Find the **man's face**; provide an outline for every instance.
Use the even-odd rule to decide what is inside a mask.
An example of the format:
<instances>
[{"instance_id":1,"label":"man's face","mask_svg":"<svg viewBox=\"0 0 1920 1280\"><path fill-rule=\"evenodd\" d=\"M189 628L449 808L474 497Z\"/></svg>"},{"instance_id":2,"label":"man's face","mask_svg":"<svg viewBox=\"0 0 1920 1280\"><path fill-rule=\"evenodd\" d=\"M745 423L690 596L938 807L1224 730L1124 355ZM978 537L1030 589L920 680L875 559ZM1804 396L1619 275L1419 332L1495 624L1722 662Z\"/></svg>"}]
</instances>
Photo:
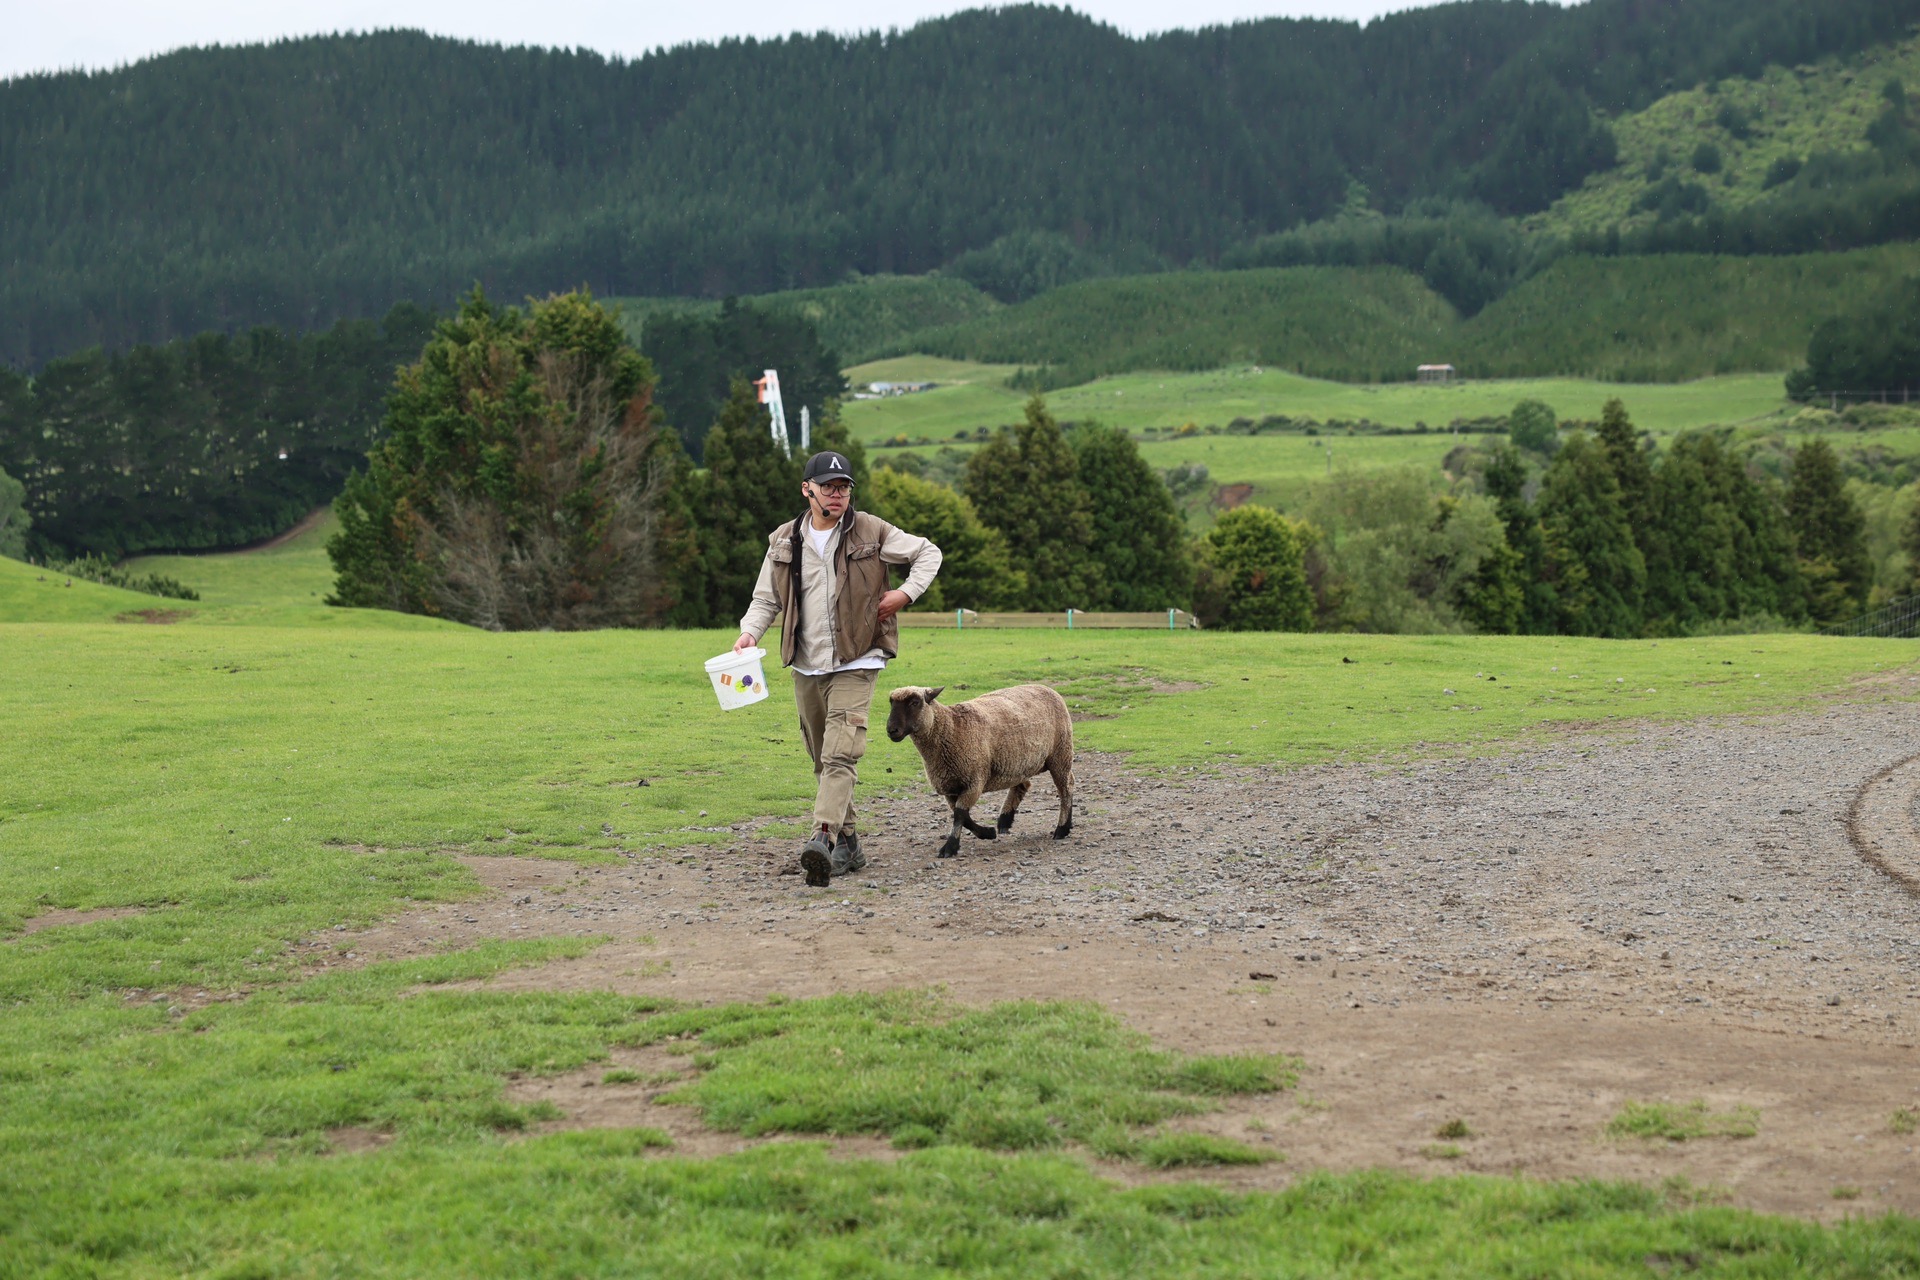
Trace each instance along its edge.
<instances>
[{"instance_id":1,"label":"man's face","mask_svg":"<svg viewBox=\"0 0 1920 1280\"><path fill-rule=\"evenodd\" d=\"M842 480L803 482L803 487L819 504L821 509L831 516L837 518L845 512L850 501L852 487L850 482Z\"/></svg>"}]
</instances>

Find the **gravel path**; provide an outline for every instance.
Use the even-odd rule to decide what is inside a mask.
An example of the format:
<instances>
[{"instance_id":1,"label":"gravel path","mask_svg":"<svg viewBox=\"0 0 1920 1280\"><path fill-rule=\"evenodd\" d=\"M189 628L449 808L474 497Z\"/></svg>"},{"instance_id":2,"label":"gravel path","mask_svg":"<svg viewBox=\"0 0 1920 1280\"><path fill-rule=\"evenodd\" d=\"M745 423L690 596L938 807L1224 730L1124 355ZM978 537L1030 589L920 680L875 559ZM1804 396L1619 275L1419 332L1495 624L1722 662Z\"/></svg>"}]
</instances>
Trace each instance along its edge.
<instances>
[{"instance_id":1,"label":"gravel path","mask_svg":"<svg viewBox=\"0 0 1920 1280\"><path fill-rule=\"evenodd\" d=\"M1479 756L1399 766L1140 774L1118 759L1084 755L1075 768L1082 808L1069 841L1047 840L1052 787L1041 780L1012 839L964 842L955 860L932 859L947 822L932 795L879 801L868 808L870 869L819 891L802 885L790 846L739 827L736 845L606 869L516 858L467 860L496 893L479 903L427 909L360 935L317 938L316 949L361 960L507 935L609 933L615 940L584 959L502 976L499 988L608 987L706 1001L943 983L959 999L1096 999L1163 1043L1190 1052L1286 1050L1311 1065L1301 1094L1234 1104L1199 1127L1275 1143L1288 1160L1222 1181L1275 1186L1309 1168L1370 1166L1686 1180L1757 1208L1822 1217L1882 1208L1920 1214L1920 1166L1895 1111L1920 1107L1920 968L1919 705L1889 700L1790 716L1577 730ZM1667 1146L1601 1141L1598 1131L1628 1098L1757 1107L1759 1135ZM594 1090L599 1071L521 1086L559 1103L574 1123L649 1123L649 1091ZM917 768L910 746L878 743L868 765ZM1436 1145L1432 1130L1451 1117L1466 1120L1473 1139Z\"/></svg>"}]
</instances>

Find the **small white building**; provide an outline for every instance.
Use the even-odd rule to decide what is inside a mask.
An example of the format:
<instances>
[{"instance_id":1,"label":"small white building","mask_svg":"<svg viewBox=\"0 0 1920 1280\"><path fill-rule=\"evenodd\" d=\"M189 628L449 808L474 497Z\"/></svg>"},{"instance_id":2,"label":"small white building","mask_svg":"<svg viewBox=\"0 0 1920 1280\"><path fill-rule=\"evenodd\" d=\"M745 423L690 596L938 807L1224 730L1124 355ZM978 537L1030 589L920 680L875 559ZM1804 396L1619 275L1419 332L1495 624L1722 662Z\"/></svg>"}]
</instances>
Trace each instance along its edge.
<instances>
[{"instance_id":1,"label":"small white building","mask_svg":"<svg viewBox=\"0 0 1920 1280\"><path fill-rule=\"evenodd\" d=\"M1424 384L1447 384L1456 379L1456 368L1450 364L1422 364L1417 367L1417 382Z\"/></svg>"}]
</instances>

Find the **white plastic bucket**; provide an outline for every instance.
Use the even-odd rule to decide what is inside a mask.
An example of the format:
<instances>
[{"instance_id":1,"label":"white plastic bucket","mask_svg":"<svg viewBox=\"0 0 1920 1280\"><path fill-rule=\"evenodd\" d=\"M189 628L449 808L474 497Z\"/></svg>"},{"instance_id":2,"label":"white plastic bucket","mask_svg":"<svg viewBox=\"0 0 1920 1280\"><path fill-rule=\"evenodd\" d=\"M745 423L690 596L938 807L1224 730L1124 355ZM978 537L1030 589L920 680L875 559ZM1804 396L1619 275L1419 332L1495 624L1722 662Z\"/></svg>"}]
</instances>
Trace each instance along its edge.
<instances>
[{"instance_id":1,"label":"white plastic bucket","mask_svg":"<svg viewBox=\"0 0 1920 1280\"><path fill-rule=\"evenodd\" d=\"M736 653L729 652L707 660L704 665L722 709L732 710L764 700L769 696L762 664L766 651L756 646Z\"/></svg>"}]
</instances>

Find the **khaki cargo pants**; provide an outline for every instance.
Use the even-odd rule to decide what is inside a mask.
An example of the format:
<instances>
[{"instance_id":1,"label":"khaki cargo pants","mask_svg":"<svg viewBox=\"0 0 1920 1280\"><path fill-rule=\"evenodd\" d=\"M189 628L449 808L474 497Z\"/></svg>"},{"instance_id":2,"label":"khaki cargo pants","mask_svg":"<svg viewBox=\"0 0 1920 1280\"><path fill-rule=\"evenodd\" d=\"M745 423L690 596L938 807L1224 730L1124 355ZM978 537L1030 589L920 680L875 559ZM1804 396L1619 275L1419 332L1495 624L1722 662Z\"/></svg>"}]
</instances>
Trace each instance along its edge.
<instances>
[{"instance_id":1,"label":"khaki cargo pants","mask_svg":"<svg viewBox=\"0 0 1920 1280\"><path fill-rule=\"evenodd\" d=\"M792 675L803 741L814 764L817 783L813 820L816 829L823 827L850 835L856 830L853 799L858 763L866 749L869 714L879 672L871 669L830 673L818 676Z\"/></svg>"}]
</instances>

